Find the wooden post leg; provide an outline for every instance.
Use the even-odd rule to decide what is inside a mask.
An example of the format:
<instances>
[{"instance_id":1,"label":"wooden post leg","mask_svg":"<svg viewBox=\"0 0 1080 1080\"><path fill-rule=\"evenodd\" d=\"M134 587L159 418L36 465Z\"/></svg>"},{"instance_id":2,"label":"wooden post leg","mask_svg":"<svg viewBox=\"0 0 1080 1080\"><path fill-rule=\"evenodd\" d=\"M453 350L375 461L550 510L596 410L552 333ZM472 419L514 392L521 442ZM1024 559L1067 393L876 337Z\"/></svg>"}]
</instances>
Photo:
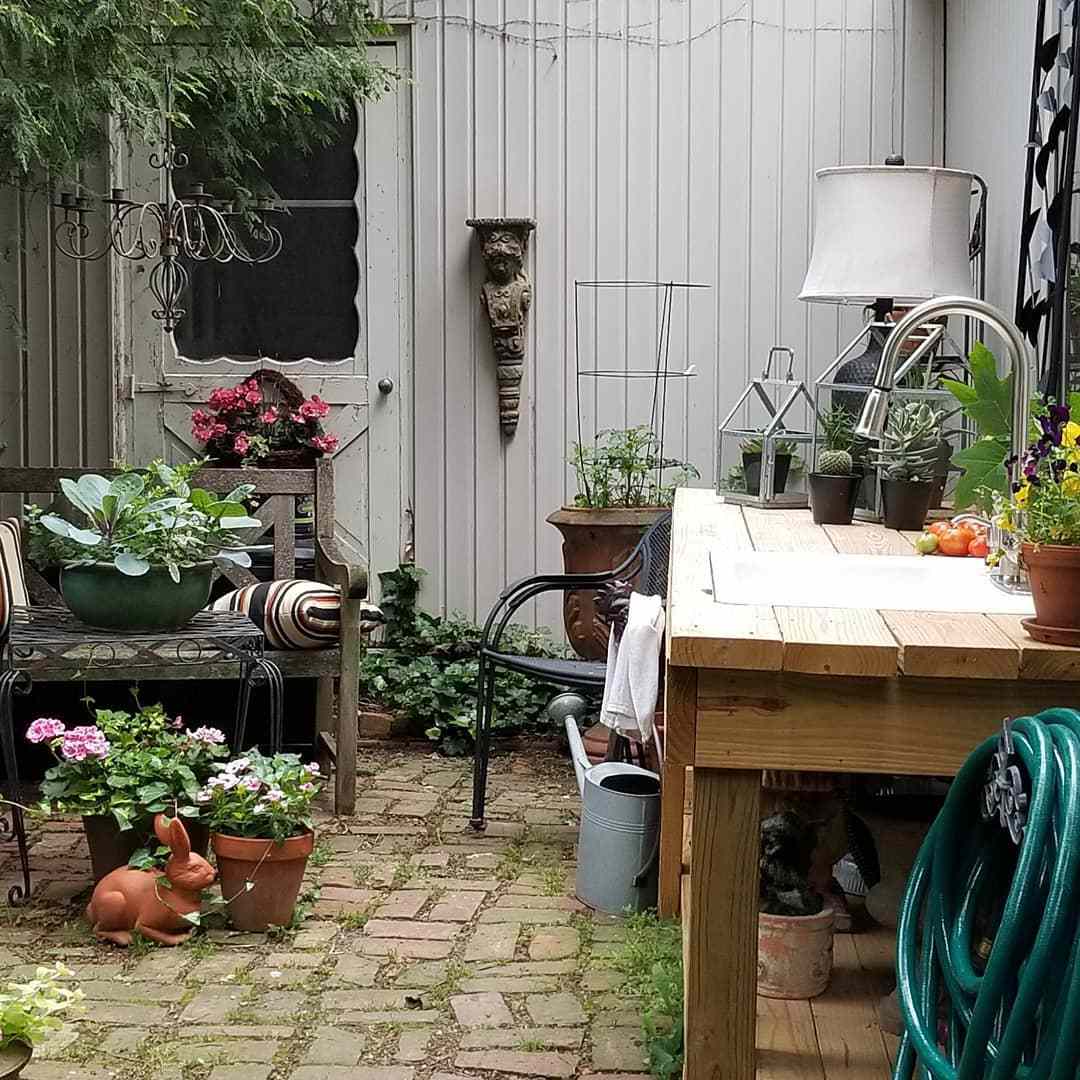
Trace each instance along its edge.
<instances>
[{"instance_id":1,"label":"wooden post leg","mask_svg":"<svg viewBox=\"0 0 1080 1080\"><path fill-rule=\"evenodd\" d=\"M335 814L349 816L355 812L359 683L359 666L362 648L362 637L360 630L359 608L355 601L345 601L342 606L341 627L342 666L338 692L338 708L336 734Z\"/></svg>"},{"instance_id":2,"label":"wooden post leg","mask_svg":"<svg viewBox=\"0 0 1080 1080\"><path fill-rule=\"evenodd\" d=\"M684 934L688 934L685 977L685 1080L755 1080L756 985L761 771L731 771L696 768L694 778L694 805L689 918L684 920Z\"/></svg>"},{"instance_id":3,"label":"wooden post leg","mask_svg":"<svg viewBox=\"0 0 1080 1080\"><path fill-rule=\"evenodd\" d=\"M686 783L686 766L693 763L694 735L696 729L697 669L674 667L669 665L667 669L665 696L664 762L662 781L659 883L658 909L661 917L673 917L679 913L680 882L682 871L683 825Z\"/></svg>"}]
</instances>

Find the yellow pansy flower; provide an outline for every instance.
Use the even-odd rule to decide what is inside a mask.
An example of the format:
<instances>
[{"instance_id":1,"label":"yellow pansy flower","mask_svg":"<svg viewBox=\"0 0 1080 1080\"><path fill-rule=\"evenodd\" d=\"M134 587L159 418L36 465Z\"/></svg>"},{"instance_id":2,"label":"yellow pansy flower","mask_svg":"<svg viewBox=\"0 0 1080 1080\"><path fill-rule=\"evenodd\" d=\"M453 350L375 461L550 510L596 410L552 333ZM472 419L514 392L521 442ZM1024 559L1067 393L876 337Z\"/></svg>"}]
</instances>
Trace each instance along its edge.
<instances>
[{"instance_id":1,"label":"yellow pansy flower","mask_svg":"<svg viewBox=\"0 0 1080 1080\"><path fill-rule=\"evenodd\" d=\"M1064 495L1071 497L1080 497L1080 473L1072 472L1068 472L1065 476L1061 483L1061 489Z\"/></svg>"},{"instance_id":2,"label":"yellow pansy flower","mask_svg":"<svg viewBox=\"0 0 1080 1080\"><path fill-rule=\"evenodd\" d=\"M1080 445L1080 423L1073 421L1069 421L1064 427L1062 435L1062 445L1066 447L1075 447Z\"/></svg>"},{"instance_id":3,"label":"yellow pansy flower","mask_svg":"<svg viewBox=\"0 0 1080 1080\"><path fill-rule=\"evenodd\" d=\"M1026 506L1030 495L1030 483L1025 483L1014 495L1014 503L1017 507L1022 508Z\"/></svg>"}]
</instances>

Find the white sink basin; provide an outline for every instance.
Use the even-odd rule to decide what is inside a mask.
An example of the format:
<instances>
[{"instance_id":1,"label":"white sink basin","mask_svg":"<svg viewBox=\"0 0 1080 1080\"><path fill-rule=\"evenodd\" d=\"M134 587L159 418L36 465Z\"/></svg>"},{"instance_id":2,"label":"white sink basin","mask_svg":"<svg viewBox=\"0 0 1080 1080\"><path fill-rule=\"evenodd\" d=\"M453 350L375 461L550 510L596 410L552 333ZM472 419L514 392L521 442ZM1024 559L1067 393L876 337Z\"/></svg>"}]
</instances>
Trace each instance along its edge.
<instances>
[{"instance_id":1,"label":"white sink basin","mask_svg":"<svg viewBox=\"0 0 1080 1080\"><path fill-rule=\"evenodd\" d=\"M733 552L715 545L709 552L714 600L727 604L835 608L1034 614L1031 595L1005 593L993 584L981 559L956 557L884 556L778 552Z\"/></svg>"}]
</instances>

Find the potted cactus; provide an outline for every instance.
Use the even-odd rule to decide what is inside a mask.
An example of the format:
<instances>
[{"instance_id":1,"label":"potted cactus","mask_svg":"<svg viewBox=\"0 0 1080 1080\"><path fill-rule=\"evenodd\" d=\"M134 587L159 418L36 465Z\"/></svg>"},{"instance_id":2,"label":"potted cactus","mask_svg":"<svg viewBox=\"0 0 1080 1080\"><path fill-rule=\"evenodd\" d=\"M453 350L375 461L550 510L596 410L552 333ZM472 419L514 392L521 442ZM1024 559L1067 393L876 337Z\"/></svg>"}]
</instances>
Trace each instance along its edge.
<instances>
[{"instance_id":1,"label":"potted cactus","mask_svg":"<svg viewBox=\"0 0 1080 1080\"><path fill-rule=\"evenodd\" d=\"M851 524L862 478L862 470L856 468L852 452L854 437L854 423L851 413L842 407L836 406L820 418L825 446L817 454L817 470L809 474L810 501L814 522L818 524Z\"/></svg>"},{"instance_id":2,"label":"potted cactus","mask_svg":"<svg viewBox=\"0 0 1080 1080\"><path fill-rule=\"evenodd\" d=\"M924 402L912 401L892 405L879 446L870 452L880 472L884 523L888 528L913 531L922 529L929 508L935 472L940 458L940 447L943 413Z\"/></svg>"}]
</instances>

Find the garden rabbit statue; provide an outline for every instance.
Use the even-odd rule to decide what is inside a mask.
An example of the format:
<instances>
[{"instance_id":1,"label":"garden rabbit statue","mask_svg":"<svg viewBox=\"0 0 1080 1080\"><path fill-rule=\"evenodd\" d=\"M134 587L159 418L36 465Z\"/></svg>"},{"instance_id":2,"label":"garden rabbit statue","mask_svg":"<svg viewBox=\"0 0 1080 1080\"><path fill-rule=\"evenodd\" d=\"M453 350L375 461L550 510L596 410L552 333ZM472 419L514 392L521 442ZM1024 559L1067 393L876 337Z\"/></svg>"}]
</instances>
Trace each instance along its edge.
<instances>
[{"instance_id":1,"label":"garden rabbit statue","mask_svg":"<svg viewBox=\"0 0 1080 1080\"><path fill-rule=\"evenodd\" d=\"M202 891L213 883L216 873L206 859L192 852L187 831L179 818L167 819L159 813L155 818L154 829L159 841L171 848L171 855L163 872L155 869L144 870L122 867L107 874L96 886L86 910L86 915L98 939L124 946L131 945L133 932L165 945L177 945L185 942L194 926L185 916L200 911Z\"/></svg>"}]
</instances>

